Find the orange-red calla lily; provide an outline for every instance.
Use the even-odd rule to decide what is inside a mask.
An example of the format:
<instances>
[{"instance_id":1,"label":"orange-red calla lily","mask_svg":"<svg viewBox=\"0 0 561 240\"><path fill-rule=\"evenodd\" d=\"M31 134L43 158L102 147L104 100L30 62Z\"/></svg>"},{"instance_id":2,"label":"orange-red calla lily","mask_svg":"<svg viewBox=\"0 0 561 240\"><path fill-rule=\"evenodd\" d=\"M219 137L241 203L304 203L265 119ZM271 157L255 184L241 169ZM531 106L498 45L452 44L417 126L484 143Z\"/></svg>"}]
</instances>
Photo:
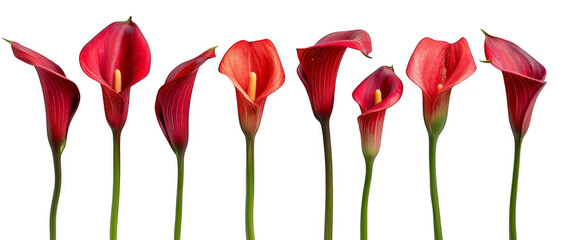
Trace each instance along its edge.
<instances>
[{"instance_id":1,"label":"orange-red calla lily","mask_svg":"<svg viewBox=\"0 0 561 240\"><path fill-rule=\"evenodd\" d=\"M127 118L130 93L130 88L145 77L149 73L151 60L151 56L149 47L142 33L136 24L129 17L129 20L116 22L112 23L95 36L92 40L85 45L79 56L80 64L84 72L91 78L100 83L102 90L106 117L110 126L114 131L118 131L122 130Z\"/></svg>"},{"instance_id":2,"label":"orange-red calla lily","mask_svg":"<svg viewBox=\"0 0 561 240\"><path fill-rule=\"evenodd\" d=\"M279 56L275 47L269 39L259 40L260 41L250 42L243 40L236 43L226 52L219 66L219 71L227 76L235 86L237 100L239 119L242 130L246 136L254 136L259 128L260 123L266 99L271 94L280 88L284 82L285 77L284 72Z\"/></svg>"}]
</instances>

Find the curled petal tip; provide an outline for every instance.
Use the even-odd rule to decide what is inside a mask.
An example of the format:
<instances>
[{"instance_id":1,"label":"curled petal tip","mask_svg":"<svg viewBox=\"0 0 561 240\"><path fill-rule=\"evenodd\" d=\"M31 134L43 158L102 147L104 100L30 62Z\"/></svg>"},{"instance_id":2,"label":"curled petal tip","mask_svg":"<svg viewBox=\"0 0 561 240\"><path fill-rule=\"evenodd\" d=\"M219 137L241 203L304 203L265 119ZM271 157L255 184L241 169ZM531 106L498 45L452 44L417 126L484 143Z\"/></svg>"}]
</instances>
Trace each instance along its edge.
<instances>
[{"instance_id":1,"label":"curled petal tip","mask_svg":"<svg viewBox=\"0 0 561 240\"><path fill-rule=\"evenodd\" d=\"M490 35L485 31L483 29L479 29L486 35L484 36L492 36Z\"/></svg>"},{"instance_id":2,"label":"curled petal tip","mask_svg":"<svg viewBox=\"0 0 561 240\"><path fill-rule=\"evenodd\" d=\"M12 41L8 40L9 39L2 38L2 39L11 44L12 44Z\"/></svg>"},{"instance_id":3,"label":"curled petal tip","mask_svg":"<svg viewBox=\"0 0 561 240\"><path fill-rule=\"evenodd\" d=\"M132 22L132 16L131 16L125 21L123 22L126 23Z\"/></svg>"},{"instance_id":4,"label":"curled petal tip","mask_svg":"<svg viewBox=\"0 0 561 240\"><path fill-rule=\"evenodd\" d=\"M485 63L491 63L491 59L486 59L488 60L479 60L480 62Z\"/></svg>"},{"instance_id":5,"label":"curled petal tip","mask_svg":"<svg viewBox=\"0 0 561 240\"><path fill-rule=\"evenodd\" d=\"M372 59L372 57L367 54L368 53L362 52L361 53L366 57Z\"/></svg>"}]
</instances>

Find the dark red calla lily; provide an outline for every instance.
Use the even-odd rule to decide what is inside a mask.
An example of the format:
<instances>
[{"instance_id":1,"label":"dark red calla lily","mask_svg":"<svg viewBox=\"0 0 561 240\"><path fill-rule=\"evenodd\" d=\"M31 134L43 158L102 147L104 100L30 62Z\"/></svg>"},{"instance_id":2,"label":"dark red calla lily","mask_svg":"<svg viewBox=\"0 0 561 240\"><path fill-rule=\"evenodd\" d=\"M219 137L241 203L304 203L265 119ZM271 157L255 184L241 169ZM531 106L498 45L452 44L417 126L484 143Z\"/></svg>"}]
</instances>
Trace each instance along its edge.
<instances>
[{"instance_id":1,"label":"dark red calla lily","mask_svg":"<svg viewBox=\"0 0 561 240\"><path fill-rule=\"evenodd\" d=\"M78 107L80 99L80 94L76 85L66 77L62 69L57 65L42 55L13 41L8 41L11 45L15 57L35 67L39 76L44 97L46 111L47 129L48 138L52 149L58 153L61 153L64 147L67 135L69 125Z\"/></svg>"},{"instance_id":2,"label":"dark red calla lily","mask_svg":"<svg viewBox=\"0 0 561 240\"><path fill-rule=\"evenodd\" d=\"M316 118L326 120L330 117L333 107L335 86L338 69L344 54L347 48L355 49L367 56L372 51L370 35L365 31L361 30L351 30L331 33L322 38L313 46L307 48L297 49L297 52L300 63L297 69L298 74L308 93L312 108Z\"/></svg>"},{"instance_id":3,"label":"dark red calla lily","mask_svg":"<svg viewBox=\"0 0 561 240\"><path fill-rule=\"evenodd\" d=\"M178 65L168 76L164 84L159 90L156 99L156 115L161 128L169 143L173 150L178 153L184 153L187 145L188 137L188 133L189 111L191 95L196 75L200 66L207 60L215 57L215 48L211 48L195 58Z\"/></svg>"},{"instance_id":4,"label":"dark red calla lily","mask_svg":"<svg viewBox=\"0 0 561 240\"><path fill-rule=\"evenodd\" d=\"M408 76L416 85L420 87L423 93L423 111L426 127L430 134L437 137L443 129L446 122L449 102L451 91L453 87L469 77L475 72L476 68L467 40L463 38L452 44L444 41L437 41L430 38L424 38L419 43L413 53L408 65L406 72Z\"/></svg>"},{"instance_id":5,"label":"dark red calla lily","mask_svg":"<svg viewBox=\"0 0 561 240\"><path fill-rule=\"evenodd\" d=\"M150 69L151 56L149 47L143 35L137 25L130 18L126 21L114 22L105 28L83 47L79 57L80 64L84 72L91 78L100 83L102 90L106 117L110 126L114 131L118 131L122 130L127 118L130 93L130 88L145 77L148 73Z\"/></svg>"},{"instance_id":6,"label":"dark red calla lily","mask_svg":"<svg viewBox=\"0 0 561 240\"><path fill-rule=\"evenodd\" d=\"M384 120L386 109L394 105L401 97L403 90L403 86L401 81L398 76L394 73L393 68L386 66L382 66L366 78L362 82L353 92L353 98L359 105L362 113L358 118L359 127L361 135L363 153L366 159L374 159L378 153L380 147Z\"/></svg>"},{"instance_id":7,"label":"dark red calla lily","mask_svg":"<svg viewBox=\"0 0 561 240\"><path fill-rule=\"evenodd\" d=\"M268 96L280 88L284 82L285 77L284 72L279 56L275 47L269 39L259 40L260 41L250 42L243 40L236 43L226 52L219 66L219 71L230 79L236 88L236 93L238 109L239 119L242 130L246 136L255 136L260 124L265 102ZM253 96L250 96L250 73L255 73Z\"/></svg>"},{"instance_id":8,"label":"dark red calla lily","mask_svg":"<svg viewBox=\"0 0 561 240\"><path fill-rule=\"evenodd\" d=\"M527 131L530 123L534 105L539 94L545 85L546 69L535 59L517 45L507 40L489 35L484 32L486 37L485 40L485 55L489 62L496 68L502 71L506 90L508 110L510 123L513 133L516 138L523 138Z\"/></svg>"}]
</instances>

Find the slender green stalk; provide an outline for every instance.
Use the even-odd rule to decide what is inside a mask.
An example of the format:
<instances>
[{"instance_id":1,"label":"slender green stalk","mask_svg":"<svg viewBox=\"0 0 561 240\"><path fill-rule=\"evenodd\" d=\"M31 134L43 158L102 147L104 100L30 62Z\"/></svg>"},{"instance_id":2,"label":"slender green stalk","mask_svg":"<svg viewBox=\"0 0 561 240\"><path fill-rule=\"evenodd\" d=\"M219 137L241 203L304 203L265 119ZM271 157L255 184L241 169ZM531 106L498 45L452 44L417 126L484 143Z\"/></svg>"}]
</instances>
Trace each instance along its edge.
<instances>
[{"instance_id":1,"label":"slender green stalk","mask_svg":"<svg viewBox=\"0 0 561 240\"><path fill-rule=\"evenodd\" d=\"M52 200L50 214L50 219L49 223L50 231L50 240L56 240L56 220L58 204L60 195L62 178L61 169L61 160L62 150L58 149L53 149L52 153L53 155L54 168L55 178L55 183Z\"/></svg>"},{"instance_id":2,"label":"slender green stalk","mask_svg":"<svg viewBox=\"0 0 561 240\"><path fill-rule=\"evenodd\" d=\"M246 137L247 154L246 169L246 207L245 211L246 227L246 240L255 240L254 225L253 217L254 197L254 180L255 182L254 173L254 136L249 136L251 137Z\"/></svg>"},{"instance_id":3,"label":"slender green stalk","mask_svg":"<svg viewBox=\"0 0 561 240\"><path fill-rule=\"evenodd\" d=\"M367 240L367 232L368 228L367 219L368 208L369 194L372 176L372 174L374 159L366 159L366 170L365 181L364 185L362 201L361 214L361 225L360 223L361 229L360 231L361 235L361 240Z\"/></svg>"},{"instance_id":4,"label":"slender green stalk","mask_svg":"<svg viewBox=\"0 0 561 240\"><path fill-rule=\"evenodd\" d=\"M510 203L509 226L509 232L510 240L517 240L516 227L516 207L517 193L519 173L520 161L520 155L522 142L522 138L515 138L515 152L514 161L513 176L511 194Z\"/></svg>"},{"instance_id":5,"label":"slender green stalk","mask_svg":"<svg viewBox=\"0 0 561 240\"><path fill-rule=\"evenodd\" d=\"M113 131L113 189L112 204L110 226L110 240L117 240L117 231L118 215L119 205L120 183L120 137L121 131Z\"/></svg>"},{"instance_id":6,"label":"slender green stalk","mask_svg":"<svg viewBox=\"0 0 561 240\"><path fill-rule=\"evenodd\" d=\"M319 120L322 128L324 148L325 160L325 166L326 188L325 217L324 236L324 240L332 240L333 224L333 175L332 158L331 145L330 134L329 119L325 120Z\"/></svg>"},{"instance_id":7,"label":"slender green stalk","mask_svg":"<svg viewBox=\"0 0 561 240\"><path fill-rule=\"evenodd\" d=\"M436 170L436 149L438 136L429 135L429 160L430 182L430 186L431 198L433 213L433 219L435 240L442 240L443 238L442 233L440 213L438 195L437 187Z\"/></svg>"},{"instance_id":8,"label":"slender green stalk","mask_svg":"<svg viewBox=\"0 0 561 240\"><path fill-rule=\"evenodd\" d=\"M178 152L177 154L176 152L177 158L178 170L177 189L176 204L175 227L174 234L174 238L175 240L179 240L180 238L181 233L182 211L183 193L184 171L184 152Z\"/></svg>"}]
</instances>

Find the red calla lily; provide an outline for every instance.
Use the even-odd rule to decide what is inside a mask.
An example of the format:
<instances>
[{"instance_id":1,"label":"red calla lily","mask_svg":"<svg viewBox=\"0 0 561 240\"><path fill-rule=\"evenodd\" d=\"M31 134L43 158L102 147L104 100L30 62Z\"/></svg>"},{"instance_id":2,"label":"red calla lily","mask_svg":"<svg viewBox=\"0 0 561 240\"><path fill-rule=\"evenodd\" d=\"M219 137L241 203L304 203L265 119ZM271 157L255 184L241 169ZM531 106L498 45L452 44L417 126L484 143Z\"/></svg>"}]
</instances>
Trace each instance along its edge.
<instances>
[{"instance_id":1,"label":"red calla lily","mask_svg":"<svg viewBox=\"0 0 561 240\"><path fill-rule=\"evenodd\" d=\"M80 54L79 58L82 69L92 79L100 83L103 95L106 118L111 128L118 131L122 130L127 118L130 93L130 88L145 77L148 73L150 69L151 56L149 47L142 33L136 24L130 18L126 21L114 22L104 29L85 45ZM118 69L120 74L115 73Z\"/></svg>"},{"instance_id":2,"label":"red calla lily","mask_svg":"<svg viewBox=\"0 0 561 240\"><path fill-rule=\"evenodd\" d=\"M335 32L327 35L321 39L313 46L307 48L297 49L297 52L300 63L297 69L298 74L307 91L316 118L326 120L330 117L333 107L335 86L338 69L344 54L347 48L351 48L360 51L366 56L372 51L370 35L365 31L361 30Z\"/></svg>"},{"instance_id":3,"label":"red calla lily","mask_svg":"<svg viewBox=\"0 0 561 240\"><path fill-rule=\"evenodd\" d=\"M219 66L219 71L230 79L236 88L236 93L238 109L239 119L242 130L246 136L254 136L259 128L260 123L266 99L271 94L280 88L284 82L285 77L282 65L276 49L272 42L267 39L251 42L243 40L236 43L226 52ZM250 73L255 73L256 80L254 92L254 96L250 96L249 92L250 84Z\"/></svg>"},{"instance_id":4,"label":"red calla lily","mask_svg":"<svg viewBox=\"0 0 561 240\"><path fill-rule=\"evenodd\" d=\"M78 107L80 99L80 94L76 85L66 77L62 69L57 65L42 55L13 41L5 40L11 44L14 56L20 60L29 64L36 68L42 88L46 111L47 129L47 133L53 156L55 182L49 220L49 231L51 240L56 240L56 220L58 204L61 190L62 179L61 156L65 146L69 125Z\"/></svg>"},{"instance_id":5,"label":"red calla lily","mask_svg":"<svg viewBox=\"0 0 561 240\"><path fill-rule=\"evenodd\" d=\"M510 123L513 133L516 138L523 138L527 131L530 123L534 105L539 94L545 85L546 69L535 59L517 45L507 40L492 36L484 32L486 37L485 40L485 53L486 57L494 67L502 71L506 90L508 110Z\"/></svg>"},{"instance_id":6,"label":"red calla lily","mask_svg":"<svg viewBox=\"0 0 561 240\"><path fill-rule=\"evenodd\" d=\"M394 105L401 97L403 90L403 86L401 81L398 76L394 73L393 68L386 66L382 66L366 78L362 82L353 92L353 99L359 104L362 114L358 117L358 121L361 135L363 153L367 159L371 159L375 158L380 148L383 125L386 109ZM375 99L377 89L380 93L380 100ZM376 103L377 100L381 102Z\"/></svg>"},{"instance_id":7,"label":"red calla lily","mask_svg":"<svg viewBox=\"0 0 561 240\"><path fill-rule=\"evenodd\" d=\"M46 111L47 131L49 142L53 151L61 151L64 147L67 135L69 125L78 107L80 99L80 94L76 85L66 77L62 69L57 65L42 55L13 41L8 41L11 45L15 57L35 67L39 76L44 97Z\"/></svg>"},{"instance_id":8,"label":"red calla lily","mask_svg":"<svg viewBox=\"0 0 561 240\"><path fill-rule=\"evenodd\" d=\"M463 38L452 44L444 41L437 41L430 38L424 38L419 43L414 51L408 64L406 72L408 76L416 85L420 87L423 93L423 110L426 127L430 134L437 137L443 129L446 121L451 91L453 87L469 77L475 72L476 68L467 40Z\"/></svg>"},{"instance_id":9,"label":"red calla lily","mask_svg":"<svg viewBox=\"0 0 561 240\"><path fill-rule=\"evenodd\" d=\"M159 90L156 99L156 115L161 128L170 145L175 152L184 153L187 145L188 137L188 129L189 111L191 95L196 75L200 66L208 59L215 57L215 48L211 48L195 58L179 65L171 71L166 80L164 85Z\"/></svg>"},{"instance_id":10,"label":"red calla lily","mask_svg":"<svg viewBox=\"0 0 561 240\"><path fill-rule=\"evenodd\" d=\"M192 91L194 83L199 67L209 59L215 57L215 47L209 49L195 58L178 65L168 76L164 84L159 90L157 95L155 108L158 121L163 132L170 145L176 154L178 162L178 183L177 190L176 211L174 239L180 239L181 231L182 208L184 169L184 156L187 145L188 139L189 110Z\"/></svg>"}]
</instances>

